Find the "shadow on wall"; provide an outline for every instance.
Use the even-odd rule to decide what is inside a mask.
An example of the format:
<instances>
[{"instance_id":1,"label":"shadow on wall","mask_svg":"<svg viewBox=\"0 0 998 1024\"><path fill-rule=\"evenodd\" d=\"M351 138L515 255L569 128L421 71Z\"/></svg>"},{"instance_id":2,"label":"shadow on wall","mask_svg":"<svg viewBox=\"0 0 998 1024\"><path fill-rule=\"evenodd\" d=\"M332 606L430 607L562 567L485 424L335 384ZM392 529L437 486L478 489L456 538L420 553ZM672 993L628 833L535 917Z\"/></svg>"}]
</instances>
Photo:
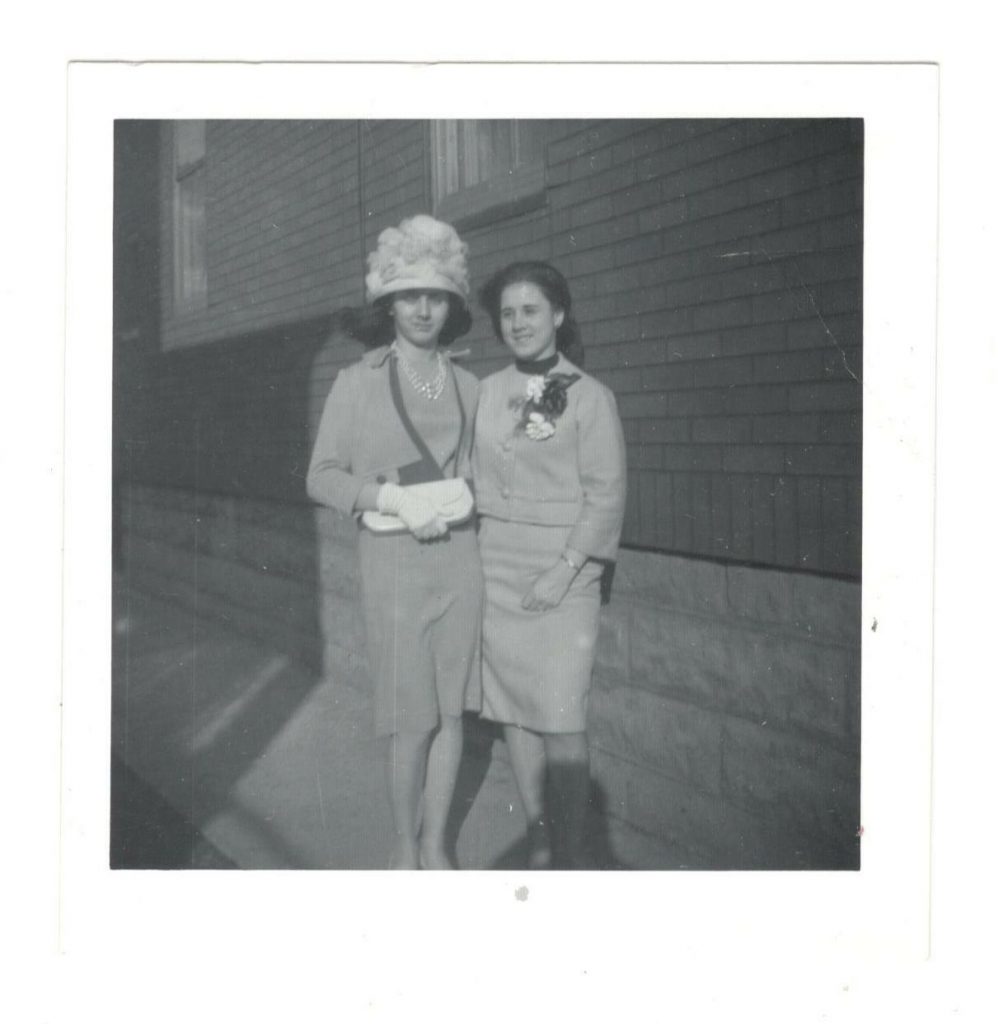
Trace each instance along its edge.
<instances>
[{"instance_id":1,"label":"shadow on wall","mask_svg":"<svg viewBox=\"0 0 998 1024\"><path fill-rule=\"evenodd\" d=\"M148 352L148 364L123 358L116 361L114 438L115 462L113 531L116 577L114 620L126 627L113 646L113 693L112 864L143 867L158 844L169 861L168 814L160 816L150 795L148 815L136 815L143 793L163 795L176 814L173 831L187 866L196 866L197 843L188 839L222 809L232 810L234 790L318 684L325 650L320 621L320 565L316 513L306 497L304 481L312 440L310 412L315 404L313 365L328 336L322 323L170 353ZM240 665L242 647L235 642L223 663L213 663L202 643L200 624L218 622L254 645L258 660ZM169 626L158 612L143 619L128 612L134 594L145 594L176 609ZM145 652L144 676L138 679L128 663L129 643ZM157 692L155 663L157 645L163 660L161 678L168 674L174 693ZM247 813L242 826L266 836L267 826ZM176 692L179 668L185 693ZM271 653L261 667L259 650Z\"/></svg>"}]
</instances>

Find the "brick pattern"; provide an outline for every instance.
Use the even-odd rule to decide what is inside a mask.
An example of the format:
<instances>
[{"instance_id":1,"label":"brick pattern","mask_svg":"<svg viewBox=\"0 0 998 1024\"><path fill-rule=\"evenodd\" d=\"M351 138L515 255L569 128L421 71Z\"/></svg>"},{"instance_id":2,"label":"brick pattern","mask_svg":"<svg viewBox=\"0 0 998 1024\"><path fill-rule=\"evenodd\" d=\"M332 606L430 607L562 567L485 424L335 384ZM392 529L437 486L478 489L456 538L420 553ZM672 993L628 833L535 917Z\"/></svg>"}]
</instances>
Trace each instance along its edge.
<instances>
[{"instance_id":1,"label":"brick pattern","mask_svg":"<svg viewBox=\"0 0 998 1024\"><path fill-rule=\"evenodd\" d=\"M429 212L431 203L428 159L429 149L429 125L424 121L366 121L359 124L361 177L359 205L362 217L363 243L362 256L352 284L355 301L363 301L363 274L366 270L364 257L376 247L378 234L387 227L396 225L404 218L419 212Z\"/></svg>"},{"instance_id":2,"label":"brick pattern","mask_svg":"<svg viewBox=\"0 0 998 1024\"><path fill-rule=\"evenodd\" d=\"M615 390L625 424L632 476L625 540L638 545L716 557L856 575L860 561L862 133L856 122L842 121L704 122L615 122L587 126L550 147L551 256L570 278L587 344L587 366Z\"/></svg>"},{"instance_id":3,"label":"brick pattern","mask_svg":"<svg viewBox=\"0 0 998 1024\"><path fill-rule=\"evenodd\" d=\"M862 394L861 297L862 132L856 121L656 122L570 123L548 148L548 203L541 209L467 232L474 280L479 282L512 257L553 260L569 277L586 346L586 366L617 394L628 445L630 488L624 543L642 547L854 576L859 573ZM483 313L469 336L472 368L484 376L504 363Z\"/></svg>"},{"instance_id":4,"label":"brick pattern","mask_svg":"<svg viewBox=\"0 0 998 1024\"><path fill-rule=\"evenodd\" d=\"M155 380L146 387L143 431L118 437L123 475L132 482L190 489L200 495L259 497L306 503L305 480L312 442L309 414L315 368L327 332L324 320L313 324L297 325L296 330L281 330L166 354L160 360Z\"/></svg>"},{"instance_id":5,"label":"brick pattern","mask_svg":"<svg viewBox=\"0 0 998 1024\"><path fill-rule=\"evenodd\" d=\"M587 349L587 368L616 391L628 442L630 485L624 543L637 547L856 577L860 572L862 397L862 126L856 121L558 121L547 148L548 188L544 206L463 232L471 248L472 281L478 283L510 258L537 257L554 261L569 276ZM227 339L266 338L279 348L291 325L318 321L338 306L361 300L364 257L384 227L431 204L426 122L343 122L209 122L207 136L209 187L209 306L203 313L176 320L170 312L169 125L163 126L161 291L163 348L199 347L198 358L186 365L201 381L215 380L214 443L245 437L247 413L235 395L276 389L308 402L308 411L294 418L312 426L337 369L356 355L356 347L335 339L316 353L309 383L280 377L269 355L246 345L236 381L214 377L213 348ZM164 449L189 446L190 389L166 367L164 384L150 383L153 467L162 480L180 484L185 471ZM268 423L258 415L252 444L262 459L254 478L262 494L278 494L306 442L265 435ZM468 366L482 376L506 363L483 313L477 309L475 326L457 347L469 349ZM231 490L226 464L246 457L222 451L215 457L217 476L201 476L202 485Z\"/></svg>"},{"instance_id":6,"label":"brick pattern","mask_svg":"<svg viewBox=\"0 0 998 1024\"><path fill-rule=\"evenodd\" d=\"M176 318L170 306L172 265L171 196L171 126L163 124L161 225L164 248L161 292L164 297L163 346L168 349L269 329L324 314L353 295L348 283L355 281L359 256L357 130L355 122L325 121L209 121L206 127L208 306L205 311Z\"/></svg>"}]
</instances>

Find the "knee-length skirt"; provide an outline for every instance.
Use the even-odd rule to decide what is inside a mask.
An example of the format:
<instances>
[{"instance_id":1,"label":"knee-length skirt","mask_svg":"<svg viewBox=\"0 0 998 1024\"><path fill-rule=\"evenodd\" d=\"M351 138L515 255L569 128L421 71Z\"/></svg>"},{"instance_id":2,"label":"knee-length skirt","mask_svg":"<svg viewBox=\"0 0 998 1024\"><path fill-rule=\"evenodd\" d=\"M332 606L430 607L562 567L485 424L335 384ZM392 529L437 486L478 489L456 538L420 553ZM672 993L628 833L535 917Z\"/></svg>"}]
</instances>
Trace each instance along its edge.
<instances>
[{"instance_id":1,"label":"knee-length skirt","mask_svg":"<svg viewBox=\"0 0 998 1024\"><path fill-rule=\"evenodd\" d=\"M479 540L485 583L482 653L482 717L547 733L582 732L585 728L600 612L600 580L603 568L597 563L586 562L559 606L544 612L523 610L522 600L538 576L557 562L571 532L570 528L508 522L485 516L481 518Z\"/></svg>"},{"instance_id":2,"label":"knee-length skirt","mask_svg":"<svg viewBox=\"0 0 998 1024\"><path fill-rule=\"evenodd\" d=\"M410 534L378 535L360 530L359 557L369 668L373 680L375 734L388 735L402 731L428 732L438 724L440 715L459 716L463 710L479 710L481 703L480 644L483 583L476 534L471 523L451 530L444 539L421 543Z\"/></svg>"}]
</instances>

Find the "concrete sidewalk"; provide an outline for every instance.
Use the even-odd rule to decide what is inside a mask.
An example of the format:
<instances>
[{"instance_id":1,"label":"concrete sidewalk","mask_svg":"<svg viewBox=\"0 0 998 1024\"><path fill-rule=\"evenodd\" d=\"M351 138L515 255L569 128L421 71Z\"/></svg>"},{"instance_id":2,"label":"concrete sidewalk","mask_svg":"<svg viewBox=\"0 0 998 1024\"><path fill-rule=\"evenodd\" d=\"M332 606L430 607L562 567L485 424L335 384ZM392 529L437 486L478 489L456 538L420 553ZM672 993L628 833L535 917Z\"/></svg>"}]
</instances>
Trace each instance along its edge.
<instances>
[{"instance_id":1,"label":"concrete sidewalk","mask_svg":"<svg viewBox=\"0 0 998 1024\"><path fill-rule=\"evenodd\" d=\"M387 866L391 840L391 820L385 790L385 743L373 737L369 697L359 689L312 674L286 656L254 643L218 621L203 618L180 606L119 585L115 590L111 864L120 867L382 869ZM468 716L466 747L449 827L453 851L461 869L515 869L524 866L524 822L502 741L489 725ZM680 855L612 820L595 813L592 846L601 867L678 867Z\"/></svg>"}]
</instances>

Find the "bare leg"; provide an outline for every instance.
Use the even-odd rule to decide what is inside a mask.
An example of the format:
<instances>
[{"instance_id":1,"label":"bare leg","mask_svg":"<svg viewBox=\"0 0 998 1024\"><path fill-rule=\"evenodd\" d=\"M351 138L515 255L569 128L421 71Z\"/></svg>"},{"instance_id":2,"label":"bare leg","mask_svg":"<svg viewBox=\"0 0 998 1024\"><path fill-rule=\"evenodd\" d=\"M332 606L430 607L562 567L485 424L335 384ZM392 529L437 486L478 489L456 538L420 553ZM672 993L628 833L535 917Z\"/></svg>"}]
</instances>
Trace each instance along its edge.
<instances>
[{"instance_id":1,"label":"bare leg","mask_svg":"<svg viewBox=\"0 0 998 1024\"><path fill-rule=\"evenodd\" d=\"M424 797L423 821L419 845L419 864L421 868L436 869L453 869L454 865L445 851L445 832L461 759L463 744L463 720L459 717L442 715L440 725L431 742L427 764Z\"/></svg>"},{"instance_id":2,"label":"bare leg","mask_svg":"<svg viewBox=\"0 0 998 1024\"><path fill-rule=\"evenodd\" d=\"M555 822L559 859L564 860L564 866L571 868L589 868L595 866L586 848L586 828L591 789L588 745L586 732L566 734L546 734L544 738L552 806L549 811Z\"/></svg>"},{"instance_id":3,"label":"bare leg","mask_svg":"<svg viewBox=\"0 0 998 1024\"><path fill-rule=\"evenodd\" d=\"M544 814L545 764L545 743L542 735L515 725L504 725L504 734L517 787L527 820L528 866L536 869L549 867L551 859L550 839Z\"/></svg>"},{"instance_id":4,"label":"bare leg","mask_svg":"<svg viewBox=\"0 0 998 1024\"><path fill-rule=\"evenodd\" d=\"M388 785L395 830L395 840L389 866L394 869L416 869L419 865L417 838L419 810L426 772L427 754L431 733L403 733L396 733L391 737L387 767Z\"/></svg>"}]
</instances>

